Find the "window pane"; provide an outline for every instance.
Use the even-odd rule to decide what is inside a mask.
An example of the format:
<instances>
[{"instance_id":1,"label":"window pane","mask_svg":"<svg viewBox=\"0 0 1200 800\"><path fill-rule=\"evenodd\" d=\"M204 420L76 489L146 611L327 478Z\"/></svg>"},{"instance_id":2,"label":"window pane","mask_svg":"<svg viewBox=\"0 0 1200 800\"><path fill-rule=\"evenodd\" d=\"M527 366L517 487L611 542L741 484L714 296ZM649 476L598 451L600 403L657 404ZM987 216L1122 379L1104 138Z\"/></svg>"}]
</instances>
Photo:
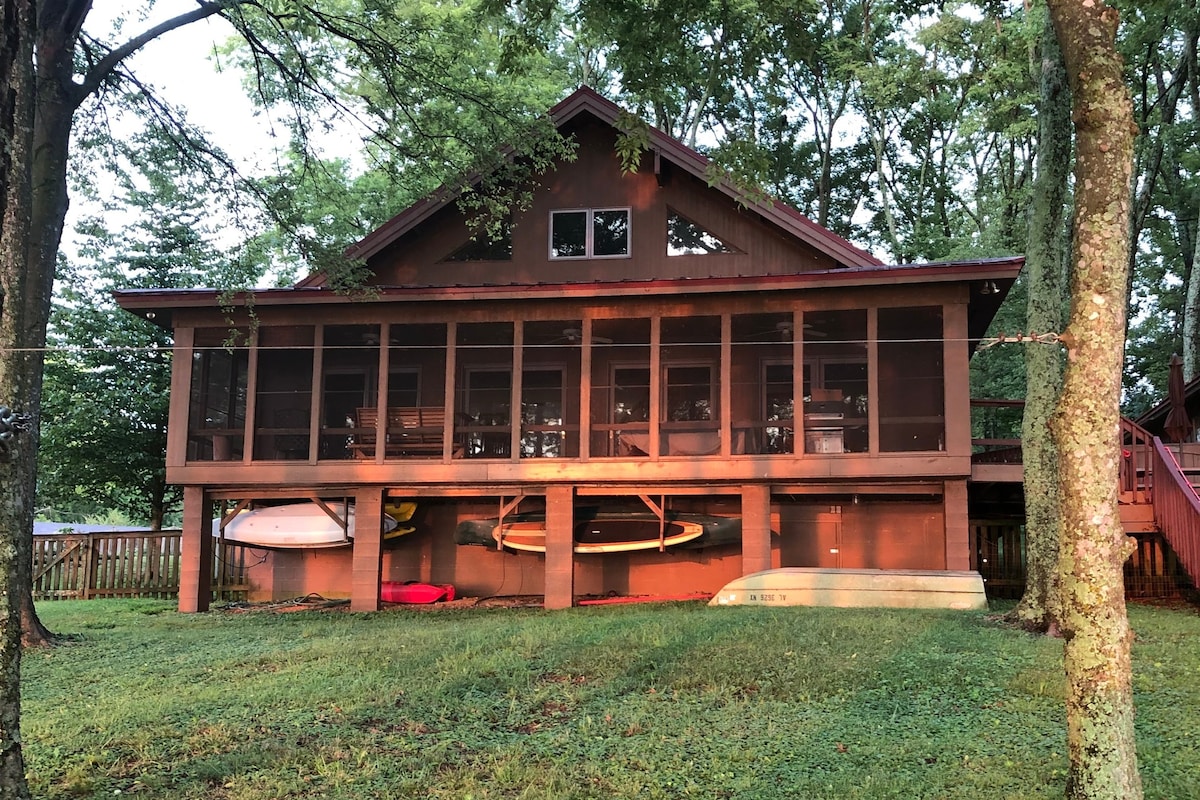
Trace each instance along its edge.
<instances>
[{"instance_id":1,"label":"window pane","mask_svg":"<svg viewBox=\"0 0 1200 800\"><path fill-rule=\"evenodd\" d=\"M323 366L321 406L321 435L317 457L324 459L346 459L359 452L355 447L362 435L358 430L358 410L365 406L374 406L377 389L376 376L380 350L380 329L378 325L329 326L324 329L323 344Z\"/></svg>"},{"instance_id":2,"label":"window pane","mask_svg":"<svg viewBox=\"0 0 1200 800\"><path fill-rule=\"evenodd\" d=\"M804 312L802 321L806 394L804 408L805 453L817 454L869 451L869 443L867 419L869 402L867 375L866 310Z\"/></svg>"},{"instance_id":3,"label":"window pane","mask_svg":"<svg viewBox=\"0 0 1200 800\"><path fill-rule=\"evenodd\" d=\"M457 360L462 368L457 388L455 424L459 437L458 442L464 445L463 456L469 458L509 458L511 453L510 441L514 326L508 322L490 323L463 323L457 327Z\"/></svg>"},{"instance_id":4,"label":"window pane","mask_svg":"<svg viewBox=\"0 0 1200 800\"><path fill-rule=\"evenodd\" d=\"M733 453L773 454L793 452L794 408L793 369L795 321L791 312L740 314L732 316L732 346L731 353Z\"/></svg>"},{"instance_id":5,"label":"window pane","mask_svg":"<svg viewBox=\"0 0 1200 800\"><path fill-rule=\"evenodd\" d=\"M667 256L714 254L735 252L727 244L704 228L677 213L671 213L668 219Z\"/></svg>"},{"instance_id":6,"label":"window pane","mask_svg":"<svg viewBox=\"0 0 1200 800\"><path fill-rule=\"evenodd\" d=\"M265 326L259 329L258 377L256 398L254 458L270 460L306 460L309 456L309 426L312 389L314 329L310 326Z\"/></svg>"},{"instance_id":7,"label":"window pane","mask_svg":"<svg viewBox=\"0 0 1200 800\"><path fill-rule=\"evenodd\" d=\"M242 460L243 448L249 352L245 344L249 339L249 331L237 331L236 344L228 328L200 329L195 331L188 430L187 460L219 461Z\"/></svg>"},{"instance_id":8,"label":"window pane","mask_svg":"<svg viewBox=\"0 0 1200 800\"><path fill-rule=\"evenodd\" d=\"M571 211L569 212L553 212L551 218L552 229L551 242L551 258L585 257L586 255L587 211Z\"/></svg>"},{"instance_id":9,"label":"window pane","mask_svg":"<svg viewBox=\"0 0 1200 800\"><path fill-rule=\"evenodd\" d=\"M629 225L628 212L623 210L594 211L593 218L593 256L614 256L625 255L629 254L628 239Z\"/></svg>"},{"instance_id":10,"label":"window pane","mask_svg":"<svg viewBox=\"0 0 1200 800\"><path fill-rule=\"evenodd\" d=\"M943 343L942 309L936 307L884 308L878 311L879 347L879 427L880 449L885 452L943 451L945 442Z\"/></svg>"}]
</instances>

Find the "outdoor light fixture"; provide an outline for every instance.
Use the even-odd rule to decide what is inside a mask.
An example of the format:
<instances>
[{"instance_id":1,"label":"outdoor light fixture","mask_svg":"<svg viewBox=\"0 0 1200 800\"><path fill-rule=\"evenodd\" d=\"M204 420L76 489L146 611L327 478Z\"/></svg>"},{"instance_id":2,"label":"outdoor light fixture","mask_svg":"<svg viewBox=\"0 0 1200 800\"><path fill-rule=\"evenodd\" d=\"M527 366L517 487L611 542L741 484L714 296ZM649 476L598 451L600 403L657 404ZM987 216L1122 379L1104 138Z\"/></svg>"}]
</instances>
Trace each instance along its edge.
<instances>
[{"instance_id":1,"label":"outdoor light fixture","mask_svg":"<svg viewBox=\"0 0 1200 800\"><path fill-rule=\"evenodd\" d=\"M989 279L985 281L980 290L980 294L987 295L998 293L998 289L994 281Z\"/></svg>"}]
</instances>

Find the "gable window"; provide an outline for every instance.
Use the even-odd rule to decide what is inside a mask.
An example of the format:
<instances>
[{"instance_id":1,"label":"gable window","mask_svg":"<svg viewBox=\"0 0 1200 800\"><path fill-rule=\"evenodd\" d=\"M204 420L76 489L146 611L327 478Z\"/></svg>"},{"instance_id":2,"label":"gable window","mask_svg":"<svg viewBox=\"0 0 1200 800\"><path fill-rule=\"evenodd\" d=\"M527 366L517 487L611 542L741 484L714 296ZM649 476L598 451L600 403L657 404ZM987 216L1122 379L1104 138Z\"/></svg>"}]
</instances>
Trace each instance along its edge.
<instances>
[{"instance_id":1,"label":"gable window","mask_svg":"<svg viewBox=\"0 0 1200 800\"><path fill-rule=\"evenodd\" d=\"M671 209L667 223L667 255L672 256L735 253L735 249L703 227Z\"/></svg>"},{"instance_id":2,"label":"gable window","mask_svg":"<svg viewBox=\"0 0 1200 800\"><path fill-rule=\"evenodd\" d=\"M443 260L450 262L495 261L510 261L512 257L512 220L507 218L498 223L494 228L481 227L474 236Z\"/></svg>"},{"instance_id":3,"label":"gable window","mask_svg":"<svg viewBox=\"0 0 1200 800\"><path fill-rule=\"evenodd\" d=\"M608 209L582 209L551 212L550 231L550 255L551 259L625 257L630 254L629 243L630 223L628 207Z\"/></svg>"}]
</instances>

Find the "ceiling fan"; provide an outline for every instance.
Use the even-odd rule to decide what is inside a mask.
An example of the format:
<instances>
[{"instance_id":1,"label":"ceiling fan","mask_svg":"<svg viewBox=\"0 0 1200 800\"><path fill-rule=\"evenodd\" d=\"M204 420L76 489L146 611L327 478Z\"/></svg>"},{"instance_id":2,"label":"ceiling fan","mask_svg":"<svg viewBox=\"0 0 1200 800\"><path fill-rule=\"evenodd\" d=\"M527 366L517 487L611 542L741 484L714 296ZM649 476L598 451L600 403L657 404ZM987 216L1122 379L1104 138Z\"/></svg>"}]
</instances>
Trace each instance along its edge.
<instances>
[{"instance_id":1,"label":"ceiling fan","mask_svg":"<svg viewBox=\"0 0 1200 800\"><path fill-rule=\"evenodd\" d=\"M581 328L570 327L563 330L561 338L554 341L556 343L581 344L583 341L583 334ZM593 335L591 338L591 344L610 344L614 341L611 338Z\"/></svg>"}]
</instances>

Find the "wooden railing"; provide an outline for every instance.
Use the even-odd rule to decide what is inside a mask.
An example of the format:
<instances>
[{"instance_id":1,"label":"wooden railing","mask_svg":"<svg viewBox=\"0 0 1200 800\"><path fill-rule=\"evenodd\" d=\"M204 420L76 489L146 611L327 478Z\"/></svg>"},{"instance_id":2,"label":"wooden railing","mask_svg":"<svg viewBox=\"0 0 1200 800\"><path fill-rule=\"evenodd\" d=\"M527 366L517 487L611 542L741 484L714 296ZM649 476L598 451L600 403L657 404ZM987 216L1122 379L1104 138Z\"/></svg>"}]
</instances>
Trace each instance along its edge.
<instances>
[{"instance_id":1,"label":"wooden railing","mask_svg":"<svg viewBox=\"0 0 1200 800\"><path fill-rule=\"evenodd\" d=\"M63 599L87 599L105 597L143 597L164 598L178 595L181 531L153 532L67 533L34 536L33 553L33 597L38 600ZM226 544L223 549L214 546L214 587L219 597L231 597L247 592L244 547Z\"/></svg>"},{"instance_id":2,"label":"wooden railing","mask_svg":"<svg viewBox=\"0 0 1200 800\"><path fill-rule=\"evenodd\" d=\"M1130 420L1122 418L1120 423L1122 448L1119 471L1119 487L1122 501L1135 504L1148 503L1152 501L1155 478L1155 462L1154 455L1157 439L1150 433Z\"/></svg>"},{"instance_id":3,"label":"wooden railing","mask_svg":"<svg viewBox=\"0 0 1200 800\"><path fill-rule=\"evenodd\" d=\"M1174 454L1155 436L1151 462L1155 479L1153 487L1154 517L1156 525L1172 548L1183 568L1196 586L1200 586L1200 499L1181 469Z\"/></svg>"}]
</instances>

